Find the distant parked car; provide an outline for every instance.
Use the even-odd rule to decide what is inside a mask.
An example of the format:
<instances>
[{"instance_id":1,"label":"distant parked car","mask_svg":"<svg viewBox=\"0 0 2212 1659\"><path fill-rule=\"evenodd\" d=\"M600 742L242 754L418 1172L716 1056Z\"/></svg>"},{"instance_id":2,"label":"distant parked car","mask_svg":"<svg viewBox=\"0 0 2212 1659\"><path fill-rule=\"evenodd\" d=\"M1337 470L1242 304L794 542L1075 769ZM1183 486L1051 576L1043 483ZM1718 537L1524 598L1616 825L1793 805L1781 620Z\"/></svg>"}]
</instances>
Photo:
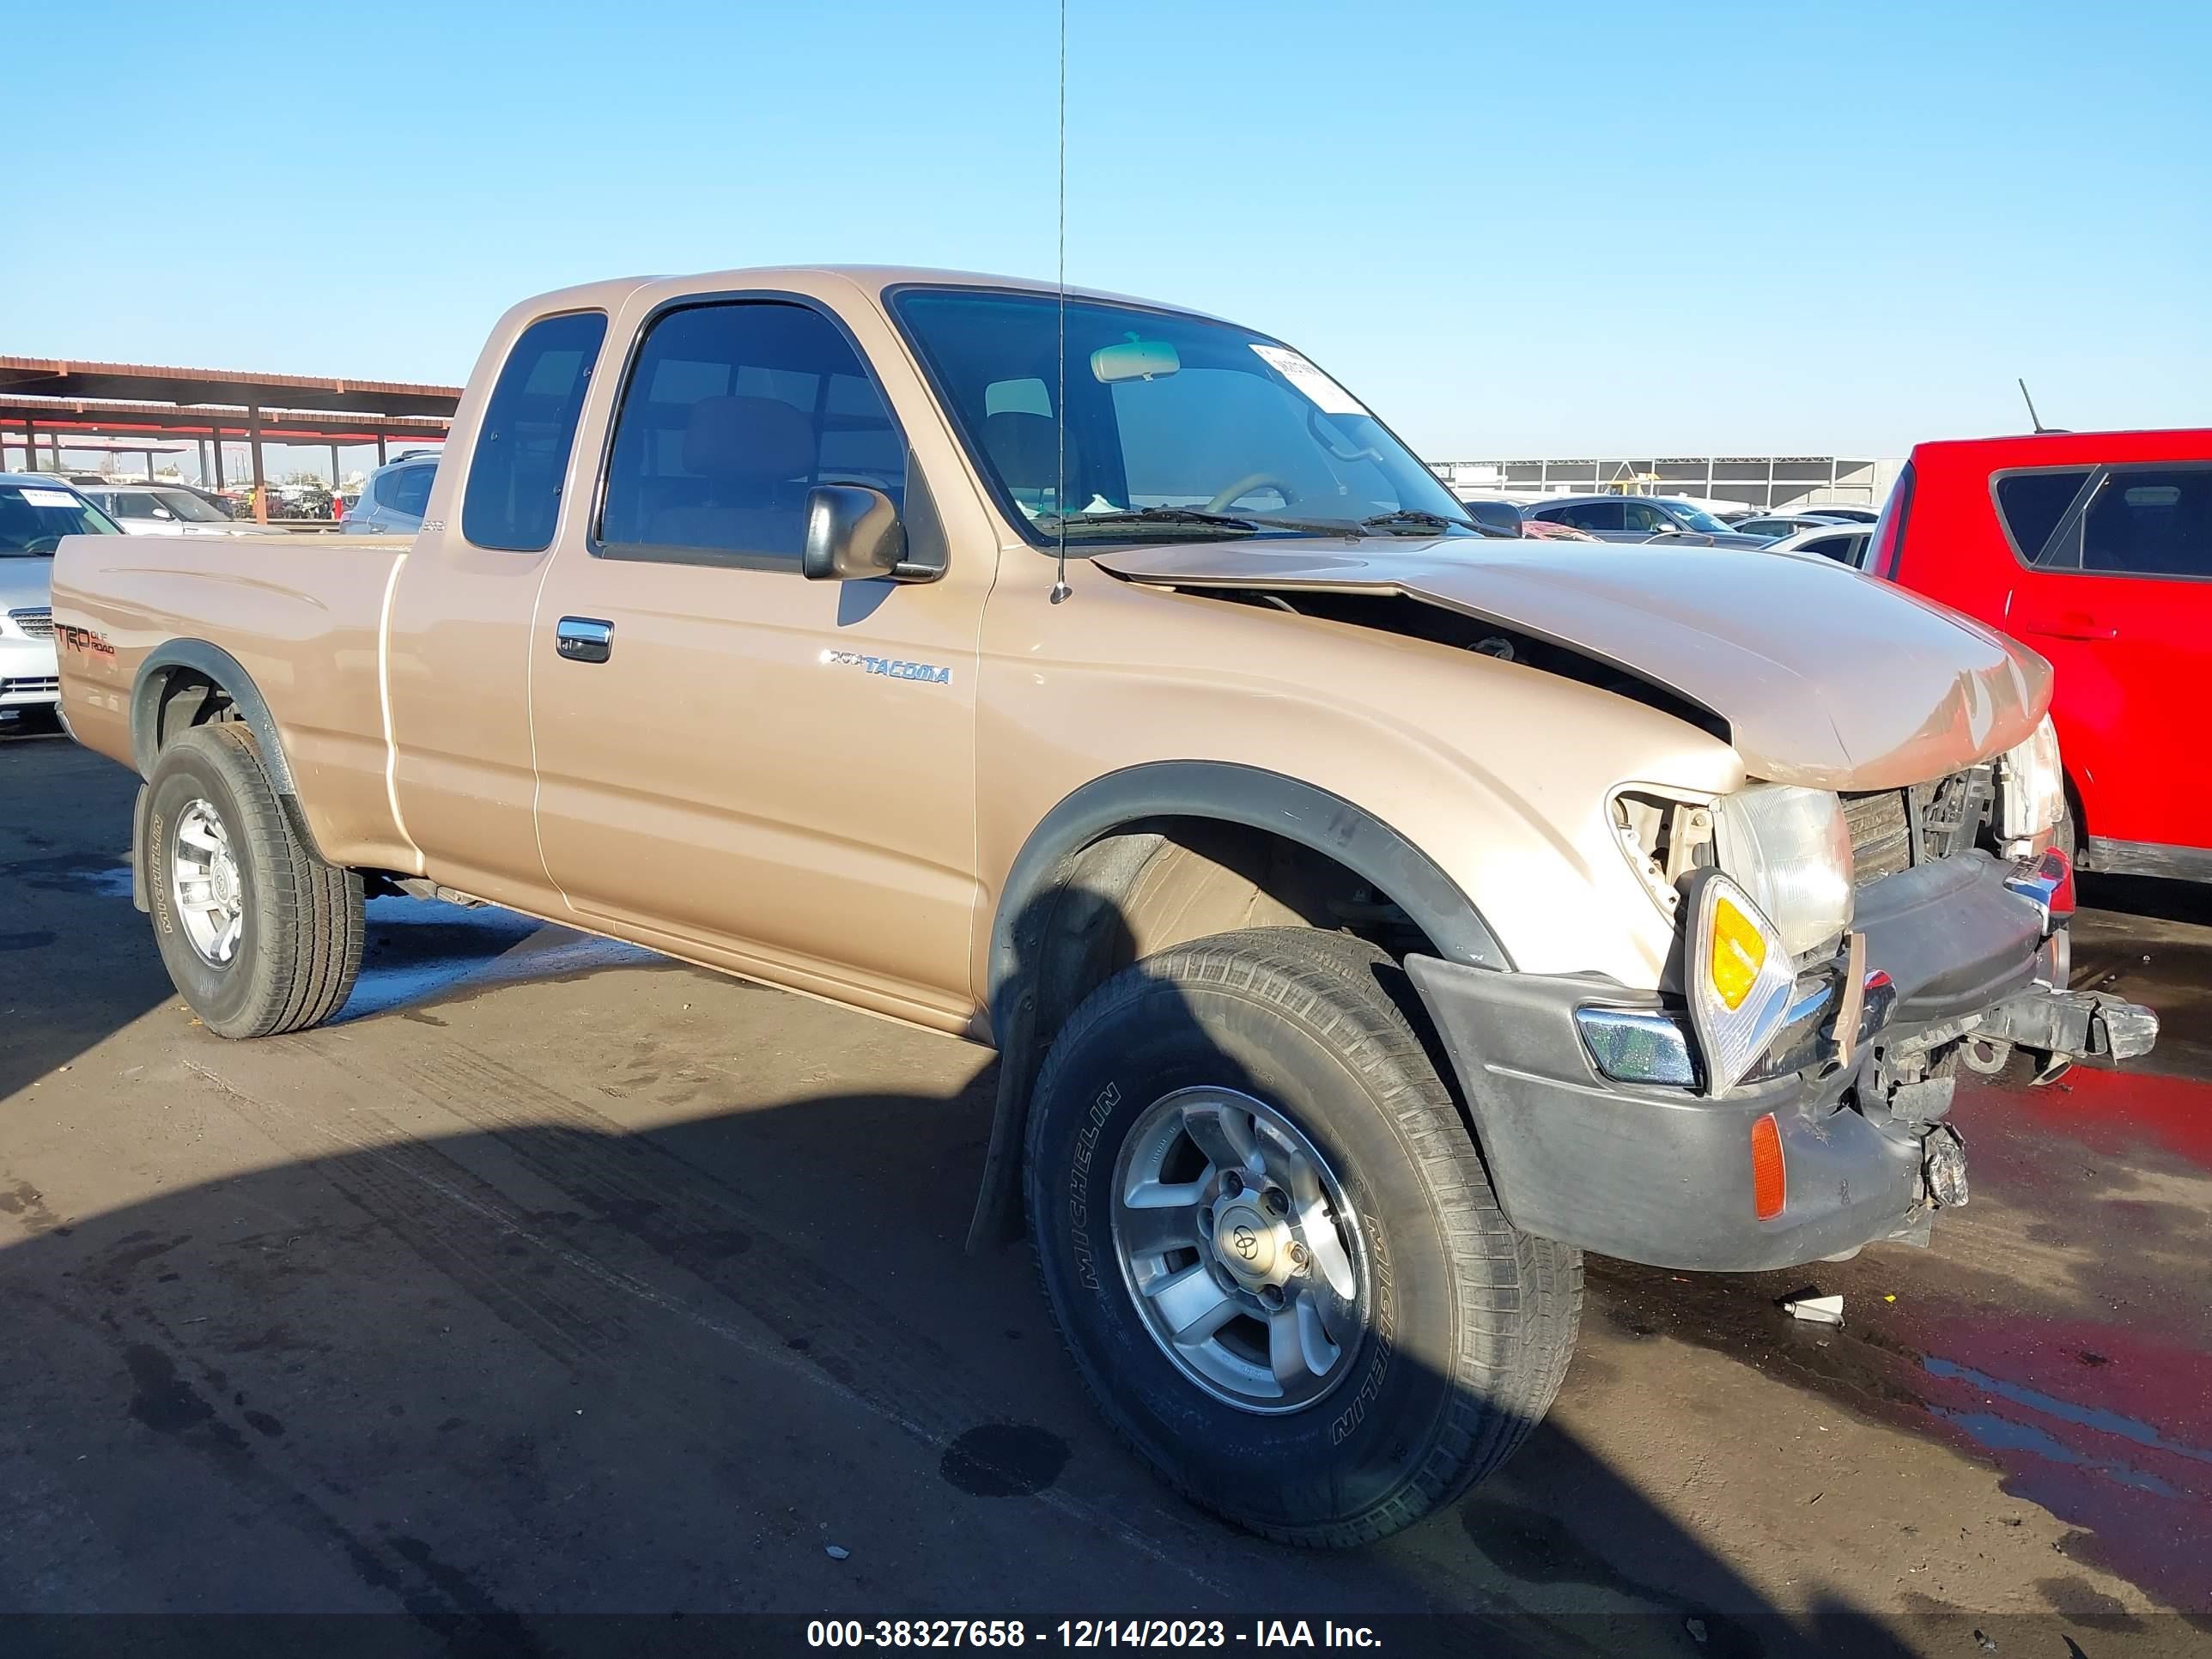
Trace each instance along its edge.
<instances>
[{"instance_id":1,"label":"distant parked car","mask_svg":"<svg viewBox=\"0 0 2212 1659\"><path fill-rule=\"evenodd\" d=\"M26 710L51 708L58 702L58 684L50 594L53 555L62 535L119 533L118 526L76 489L49 475L0 473L0 716L12 720Z\"/></svg>"},{"instance_id":2,"label":"distant parked car","mask_svg":"<svg viewBox=\"0 0 2212 1659\"><path fill-rule=\"evenodd\" d=\"M1919 444L1912 452L1873 532L1863 567L2011 635L2048 659L2057 672L2052 714L2069 799L2062 832L2084 868L2212 880L2212 826L2202 760L2204 686L2212 679L2212 428L2036 435Z\"/></svg>"},{"instance_id":3,"label":"distant parked car","mask_svg":"<svg viewBox=\"0 0 2212 1659\"><path fill-rule=\"evenodd\" d=\"M1870 507L1850 504L1820 503L1792 509L1796 513L1840 521L1873 525L1880 517L1879 509Z\"/></svg>"},{"instance_id":4,"label":"distant parked car","mask_svg":"<svg viewBox=\"0 0 2212 1659\"><path fill-rule=\"evenodd\" d=\"M1605 541L1638 544L1662 538L1678 545L1701 545L1754 549L1767 546L1771 538L1739 533L1703 509L1678 498L1601 495L1551 498L1522 508L1524 520L1563 523Z\"/></svg>"},{"instance_id":5,"label":"distant parked car","mask_svg":"<svg viewBox=\"0 0 2212 1659\"><path fill-rule=\"evenodd\" d=\"M1820 523L1810 525L1770 544L1766 551L1812 553L1856 567L1870 537L1871 526L1850 523Z\"/></svg>"},{"instance_id":6,"label":"distant parked car","mask_svg":"<svg viewBox=\"0 0 2212 1659\"><path fill-rule=\"evenodd\" d=\"M252 526L234 523L226 512L209 503L195 490L164 484L109 485L83 488L83 495L131 535L168 534L235 536L252 533Z\"/></svg>"},{"instance_id":7,"label":"distant parked car","mask_svg":"<svg viewBox=\"0 0 2212 1659\"><path fill-rule=\"evenodd\" d=\"M358 500L346 513L341 526L344 532L358 534L412 534L420 530L437 463L434 456L399 460L374 470L365 482Z\"/></svg>"},{"instance_id":8,"label":"distant parked car","mask_svg":"<svg viewBox=\"0 0 2212 1659\"><path fill-rule=\"evenodd\" d=\"M1851 520L1816 510L1800 512L1763 514L1729 521L1730 526L1736 533L1762 536L1778 538L1795 535L1801 531L1848 523Z\"/></svg>"}]
</instances>

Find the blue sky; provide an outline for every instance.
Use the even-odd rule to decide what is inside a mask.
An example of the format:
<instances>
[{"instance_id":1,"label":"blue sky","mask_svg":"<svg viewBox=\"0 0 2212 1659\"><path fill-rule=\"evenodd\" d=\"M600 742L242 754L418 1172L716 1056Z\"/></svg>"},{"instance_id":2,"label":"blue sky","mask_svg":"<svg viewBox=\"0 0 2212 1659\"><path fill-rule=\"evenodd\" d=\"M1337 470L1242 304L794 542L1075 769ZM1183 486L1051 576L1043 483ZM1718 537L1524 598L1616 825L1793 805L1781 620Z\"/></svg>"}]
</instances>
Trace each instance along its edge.
<instances>
[{"instance_id":1,"label":"blue sky","mask_svg":"<svg viewBox=\"0 0 2212 1659\"><path fill-rule=\"evenodd\" d=\"M1618 452L1897 453L1919 438L2021 428L2014 375L2026 375L2046 421L2077 428L2212 422L2212 6L2151 3L2093 9L2039 3L1524 5L1070 0L1069 278L1216 311L1291 339L1358 392L1431 459ZM1054 259L1056 9L1046 3L401 4L8 5L10 212L0 223L0 351L436 381L464 379L489 320L527 294L593 276L820 259L887 260L1049 276Z\"/></svg>"}]
</instances>

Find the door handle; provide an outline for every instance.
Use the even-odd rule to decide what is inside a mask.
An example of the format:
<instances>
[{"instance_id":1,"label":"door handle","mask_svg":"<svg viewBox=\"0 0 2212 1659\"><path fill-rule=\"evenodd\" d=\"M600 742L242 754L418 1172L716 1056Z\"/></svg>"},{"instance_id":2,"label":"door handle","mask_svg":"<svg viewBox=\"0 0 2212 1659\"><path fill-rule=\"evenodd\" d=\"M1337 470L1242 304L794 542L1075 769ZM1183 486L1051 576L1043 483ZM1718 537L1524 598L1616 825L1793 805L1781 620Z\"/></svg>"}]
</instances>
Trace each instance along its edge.
<instances>
[{"instance_id":1,"label":"door handle","mask_svg":"<svg viewBox=\"0 0 2212 1659\"><path fill-rule=\"evenodd\" d=\"M2109 641L2118 638L2118 629L2115 627L2102 623L2087 611L2071 611L2062 612L2046 624L2030 628L2027 631L2045 637L2079 641Z\"/></svg>"},{"instance_id":2,"label":"door handle","mask_svg":"<svg viewBox=\"0 0 2212 1659\"><path fill-rule=\"evenodd\" d=\"M571 617L560 619L556 629L556 653L564 659L586 663L605 663L611 656L613 624L603 620Z\"/></svg>"}]
</instances>

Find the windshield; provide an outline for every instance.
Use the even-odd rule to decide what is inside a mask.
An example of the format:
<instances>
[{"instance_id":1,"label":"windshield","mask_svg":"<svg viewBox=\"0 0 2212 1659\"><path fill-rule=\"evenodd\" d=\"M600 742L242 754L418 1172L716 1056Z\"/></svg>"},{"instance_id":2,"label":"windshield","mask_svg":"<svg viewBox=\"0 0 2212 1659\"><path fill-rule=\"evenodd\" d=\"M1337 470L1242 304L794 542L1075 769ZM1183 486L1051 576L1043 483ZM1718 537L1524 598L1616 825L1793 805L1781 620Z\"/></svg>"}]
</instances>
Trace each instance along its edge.
<instances>
[{"instance_id":1,"label":"windshield","mask_svg":"<svg viewBox=\"0 0 2212 1659\"><path fill-rule=\"evenodd\" d=\"M1735 534L1730 526L1711 514L1686 502L1669 500L1665 504L1666 509L1680 522L1695 532L1708 534Z\"/></svg>"},{"instance_id":2,"label":"windshield","mask_svg":"<svg viewBox=\"0 0 2212 1659\"><path fill-rule=\"evenodd\" d=\"M1298 354L1267 337L1221 322L1085 300L1066 304L1065 424L1059 419L1060 305L1053 294L915 289L898 295L893 305L954 416L971 456L1016 525L1036 544L1049 545L1060 533L1091 543L1221 534L1475 534L1464 511L1437 478L1354 398Z\"/></svg>"},{"instance_id":3,"label":"windshield","mask_svg":"<svg viewBox=\"0 0 2212 1659\"><path fill-rule=\"evenodd\" d=\"M95 507L70 489L27 484L0 483L0 556L51 556L62 536L74 534L119 534L119 529Z\"/></svg>"},{"instance_id":4,"label":"windshield","mask_svg":"<svg viewBox=\"0 0 2212 1659\"><path fill-rule=\"evenodd\" d=\"M158 502L167 508L179 519L196 522L228 522L227 516L216 507L189 491L172 489L150 492Z\"/></svg>"}]
</instances>

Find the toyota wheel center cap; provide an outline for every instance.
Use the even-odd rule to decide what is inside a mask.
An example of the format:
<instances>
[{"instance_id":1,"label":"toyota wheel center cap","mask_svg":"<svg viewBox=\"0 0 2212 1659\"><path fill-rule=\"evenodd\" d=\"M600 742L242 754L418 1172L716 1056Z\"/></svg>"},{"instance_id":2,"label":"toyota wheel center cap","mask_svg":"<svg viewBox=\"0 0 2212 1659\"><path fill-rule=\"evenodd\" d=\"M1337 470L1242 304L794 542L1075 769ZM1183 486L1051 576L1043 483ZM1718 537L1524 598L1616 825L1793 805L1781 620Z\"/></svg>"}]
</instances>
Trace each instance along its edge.
<instances>
[{"instance_id":1,"label":"toyota wheel center cap","mask_svg":"<svg viewBox=\"0 0 2212 1659\"><path fill-rule=\"evenodd\" d=\"M1255 1283L1269 1279L1274 1269L1279 1245L1275 1224L1253 1206L1234 1204L1219 1212L1212 1243L1220 1260L1239 1279Z\"/></svg>"}]
</instances>

